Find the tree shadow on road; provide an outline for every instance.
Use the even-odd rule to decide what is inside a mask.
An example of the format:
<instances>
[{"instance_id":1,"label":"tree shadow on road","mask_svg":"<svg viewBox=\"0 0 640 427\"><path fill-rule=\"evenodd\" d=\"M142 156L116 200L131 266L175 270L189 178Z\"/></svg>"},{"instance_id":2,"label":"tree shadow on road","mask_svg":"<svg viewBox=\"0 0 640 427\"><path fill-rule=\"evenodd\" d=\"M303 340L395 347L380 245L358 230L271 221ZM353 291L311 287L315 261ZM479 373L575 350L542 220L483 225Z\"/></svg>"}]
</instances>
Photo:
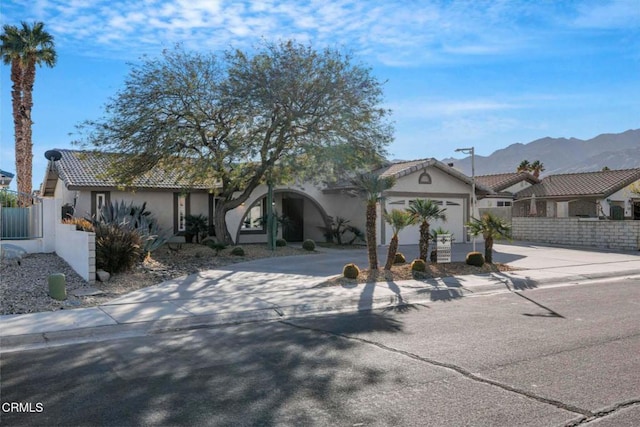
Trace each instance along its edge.
<instances>
[{"instance_id":1,"label":"tree shadow on road","mask_svg":"<svg viewBox=\"0 0 640 427\"><path fill-rule=\"evenodd\" d=\"M370 346L339 336L361 332L402 332L402 322L392 316L370 312L320 317L306 325L304 320L291 323L275 322L175 331L154 335L2 355L3 379L3 401L42 402L44 412L25 414L15 413L3 414L3 422L9 425L333 425L344 424L347 415L362 425L395 424L391 414L363 413L356 408L360 391L372 386L381 387L395 382L399 373L372 356Z\"/></svg>"}]
</instances>

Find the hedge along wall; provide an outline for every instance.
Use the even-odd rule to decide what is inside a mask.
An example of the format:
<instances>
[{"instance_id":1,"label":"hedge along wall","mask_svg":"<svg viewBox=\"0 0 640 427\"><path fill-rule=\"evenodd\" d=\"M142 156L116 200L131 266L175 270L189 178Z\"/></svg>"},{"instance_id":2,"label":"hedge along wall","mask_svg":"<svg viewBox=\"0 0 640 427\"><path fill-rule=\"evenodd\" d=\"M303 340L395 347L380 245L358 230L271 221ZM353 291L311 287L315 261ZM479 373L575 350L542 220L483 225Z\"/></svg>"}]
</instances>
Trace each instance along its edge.
<instances>
[{"instance_id":1,"label":"hedge along wall","mask_svg":"<svg viewBox=\"0 0 640 427\"><path fill-rule=\"evenodd\" d=\"M512 232L514 240L521 240L535 242L566 245L585 246L622 250L640 250L640 221L626 220L605 220L574 218L519 217L512 217Z\"/></svg>"},{"instance_id":2,"label":"hedge along wall","mask_svg":"<svg viewBox=\"0 0 640 427\"><path fill-rule=\"evenodd\" d=\"M91 284L95 283L96 272L95 257L95 233L76 230L75 224L67 224L57 223L55 233L55 253L62 258L85 280Z\"/></svg>"}]
</instances>

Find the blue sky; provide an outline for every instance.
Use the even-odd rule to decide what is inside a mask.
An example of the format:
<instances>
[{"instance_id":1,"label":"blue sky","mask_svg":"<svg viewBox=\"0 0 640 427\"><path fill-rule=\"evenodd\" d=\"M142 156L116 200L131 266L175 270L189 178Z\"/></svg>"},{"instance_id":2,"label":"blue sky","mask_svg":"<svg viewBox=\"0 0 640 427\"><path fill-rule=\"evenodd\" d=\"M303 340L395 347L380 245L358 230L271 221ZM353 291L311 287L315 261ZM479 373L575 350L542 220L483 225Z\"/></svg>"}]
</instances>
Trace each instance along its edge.
<instances>
[{"instance_id":1,"label":"blue sky","mask_svg":"<svg viewBox=\"0 0 640 427\"><path fill-rule=\"evenodd\" d=\"M187 48L220 51L230 47L248 49L262 39L273 40L293 39L319 48L330 46L350 51L385 83L385 106L393 110L395 140L389 147L390 159L441 158L456 156L455 148L475 146L477 154L485 155L516 142L526 143L544 136L590 138L602 133L616 133L640 127L640 0L500 0L488 1L384 0L238 1L210 0L34 0L18 1L4 0L0 3L1 23L18 25L20 21L42 21L55 39L59 60L55 68L37 69L33 108L34 189L41 183L46 161L42 153L51 148L70 148L75 125L84 120L99 118L105 102L121 88L131 64L144 55L157 56L163 49L181 41ZM1 114L0 169L15 172L11 111L9 66L1 66Z\"/></svg>"}]
</instances>

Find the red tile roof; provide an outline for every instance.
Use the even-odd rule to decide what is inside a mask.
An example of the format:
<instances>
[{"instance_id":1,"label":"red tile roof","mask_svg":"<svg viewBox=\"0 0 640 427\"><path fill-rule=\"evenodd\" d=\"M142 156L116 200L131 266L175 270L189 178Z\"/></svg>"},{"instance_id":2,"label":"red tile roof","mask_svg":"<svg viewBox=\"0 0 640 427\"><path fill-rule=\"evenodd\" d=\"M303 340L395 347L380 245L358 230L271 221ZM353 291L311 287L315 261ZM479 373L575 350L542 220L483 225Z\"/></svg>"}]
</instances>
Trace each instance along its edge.
<instances>
[{"instance_id":1,"label":"red tile roof","mask_svg":"<svg viewBox=\"0 0 640 427\"><path fill-rule=\"evenodd\" d=\"M512 173L508 173L489 175L483 175L475 177L477 182L497 192L499 192L521 181L525 180L533 184L541 182L540 180L531 174L526 172L514 172Z\"/></svg>"},{"instance_id":2,"label":"red tile roof","mask_svg":"<svg viewBox=\"0 0 640 427\"><path fill-rule=\"evenodd\" d=\"M593 172L551 175L544 178L537 184L523 190L516 195L516 198L525 198L530 197L534 194L538 197L554 197L587 196L605 197L615 192L640 179L640 169L634 169L614 170Z\"/></svg>"}]
</instances>

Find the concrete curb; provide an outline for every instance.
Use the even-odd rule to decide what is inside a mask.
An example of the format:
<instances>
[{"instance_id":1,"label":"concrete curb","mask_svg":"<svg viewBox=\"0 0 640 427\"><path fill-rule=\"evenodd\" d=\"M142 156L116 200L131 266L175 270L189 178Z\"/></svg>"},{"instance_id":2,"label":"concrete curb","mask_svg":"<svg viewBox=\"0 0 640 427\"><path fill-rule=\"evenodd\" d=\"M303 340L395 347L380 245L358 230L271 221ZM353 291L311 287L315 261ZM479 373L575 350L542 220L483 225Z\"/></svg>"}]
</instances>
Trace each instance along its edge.
<instances>
[{"instance_id":1,"label":"concrete curb","mask_svg":"<svg viewBox=\"0 0 640 427\"><path fill-rule=\"evenodd\" d=\"M401 289L401 300L398 296L388 295L374 297L369 301L370 307L363 309L359 307L359 298L338 298L317 303L309 302L285 306L274 304L270 307L209 315L198 315L161 319L132 323L121 323L44 332L12 335L1 335L0 340L0 354L18 351L127 338L185 330L255 322L276 321L335 314L365 312L382 308L398 306L403 303L409 304L429 302L433 302L431 292L436 291L454 291L453 299L535 289L539 287L562 284L576 283L594 280L640 276L640 268L625 271L568 275L548 277L542 280L536 280L526 277L519 277L516 272L496 274L492 273L474 276L470 281L469 276L454 276L442 279L443 286L415 281L420 287L415 289L404 287L414 281L397 282ZM475 278L476 284L459 285L461 281L471 282ZM448 286L446 281L457 282L458 286Z\"/></svg>"}]
</instances>

